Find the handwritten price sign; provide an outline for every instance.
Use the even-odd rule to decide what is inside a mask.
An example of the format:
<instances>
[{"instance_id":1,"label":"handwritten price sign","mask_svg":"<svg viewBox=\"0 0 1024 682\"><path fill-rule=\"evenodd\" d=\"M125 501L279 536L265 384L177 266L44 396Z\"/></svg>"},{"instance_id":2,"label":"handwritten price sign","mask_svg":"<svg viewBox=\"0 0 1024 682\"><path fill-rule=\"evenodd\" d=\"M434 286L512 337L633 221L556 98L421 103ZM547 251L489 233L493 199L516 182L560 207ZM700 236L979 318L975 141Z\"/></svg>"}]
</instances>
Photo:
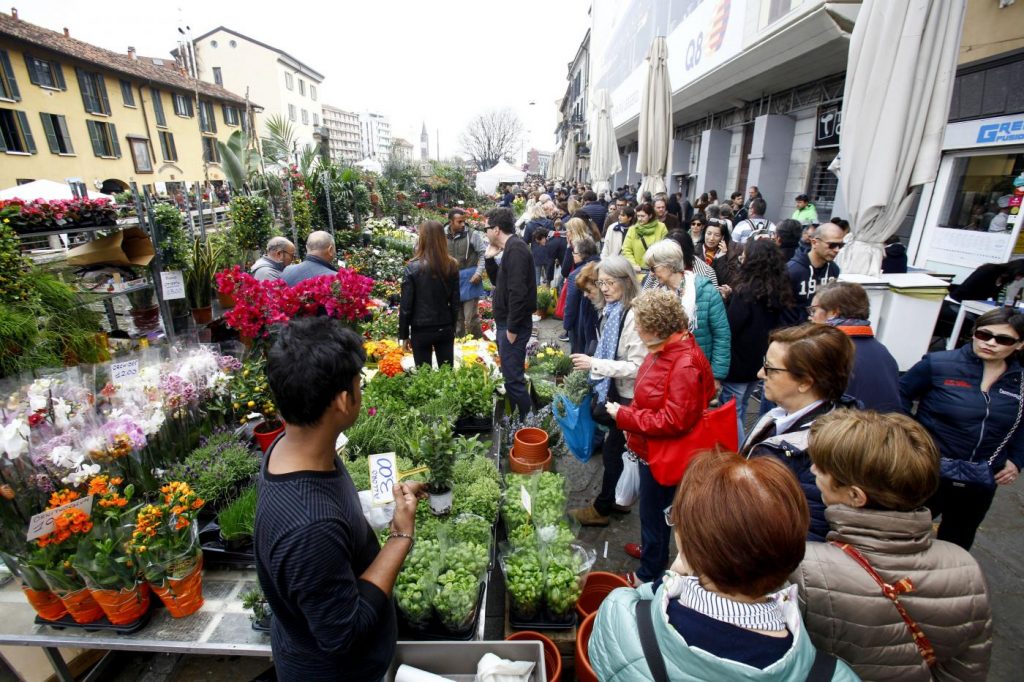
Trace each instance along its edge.
<instances>
[{"instance_id":1,"label":"handwritten price sign","mask_svg":"<svg viewBox=\"0 0 1024 682\"><path fill-rule=\"evenodd\" d=\"M48 534L52 532L54 528L54 519L66 510L74 508L80 508L86 515L91 513L93 498L91 495L53 509L45 511L32 517L30 521L27 536L27 540L31 541Z\"/></svg>"},{"instance_id":2,"label":"handwritten price sign","mask_svg":"<svg viewBox=\"0 0 1024 682\"><path fill-rule=\"evenodd\" d=\"M161 281L163 289L163 297L165 300L186 299L186 293L183 273L180 271L163 271L161 274Z\"/></svg>"},{"instance_id":3,"label":"handwritten price sign","mask_svg":"<svg viewBox=\"0 0 1024 682\"><path fill-rule=\"evenodd\" d=\"M110 366L111 374L112 381L121 381L139 375L139 361L137 359L118 362L112 362Z\"/></svg>"},{"instance_id":4,"label":"handwritten price sign","mask_svg":"<svg viewBox=\"0 0 1024 682\"><path fill-rule=\"evenodd\" d=\"M398 473L396 461L396 453L390 451L389 453L373 454L368 457L368 461L370 477L370 489L373 506L383 506L394 502L393 489L398 480Z\"/></svg>"}]
</instances>

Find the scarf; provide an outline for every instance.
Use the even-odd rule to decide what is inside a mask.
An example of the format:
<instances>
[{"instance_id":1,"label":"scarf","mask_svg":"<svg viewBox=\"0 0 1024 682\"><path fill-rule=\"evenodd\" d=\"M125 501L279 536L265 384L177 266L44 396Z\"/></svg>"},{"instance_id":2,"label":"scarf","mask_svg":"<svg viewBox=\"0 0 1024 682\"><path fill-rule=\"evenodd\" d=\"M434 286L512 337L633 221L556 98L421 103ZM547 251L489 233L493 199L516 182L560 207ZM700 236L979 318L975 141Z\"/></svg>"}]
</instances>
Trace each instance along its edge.
<instances>
[{"instance_id":1,"label":"scarf","mask_svg":"<svg viewBox=\"0 0 1024 682\"><path fill-rule=\"evenodd\" d=\"M667 595L671 598L677 598L680 604L711 618L745 629L779 631L788 629L783 607L783 601L790 597L795 598L795 586L767 595L766 601L754 603L737 602L707 590L701 586L697 576L684 576L670 573L664 578Z\"/></svg>"},{"instance_id":2,"label":"scarf","mask_svg":"<svg viewBox=\"0 0 1024 682\"><path fill-rule=\"evenodd\" d=\"M691 333L698 328L696 316L696 275L692 271L688 270L683 273L683 279L679 287L674 291L680 298L685 313L688 319L688 328Z\"/></svg>"},{"instance_id":3,"label":"scarf","mask_svg":"<svg viewBox=\"0 0 1024 682\"><path fill-rule=\"evenodd\" d=\"M599 337L596 351L594 357L603 360L615 360L619 336L624 310L621 300L610 303L607 303L603 311L604 319ZM606 402L610 386L611 378L606 376L594 383L594 390L597 397L597 404L602 405Z\"/></svg>"}]
</instances>

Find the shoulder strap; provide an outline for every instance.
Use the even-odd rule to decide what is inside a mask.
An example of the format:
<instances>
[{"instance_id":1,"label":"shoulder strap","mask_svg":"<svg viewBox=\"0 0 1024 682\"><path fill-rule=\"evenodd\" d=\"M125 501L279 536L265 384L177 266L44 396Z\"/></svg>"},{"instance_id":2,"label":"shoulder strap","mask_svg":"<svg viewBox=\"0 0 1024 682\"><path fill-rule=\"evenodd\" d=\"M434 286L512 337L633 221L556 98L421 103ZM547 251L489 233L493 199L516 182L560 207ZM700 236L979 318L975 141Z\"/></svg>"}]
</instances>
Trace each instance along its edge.
<instances>
[{"instance_id":1,"label":"shoulder strap","mask_svg":"<svg viewBox=\"0 0 1024 682\"><path fill-rule=\"evenodd\" d=\"M638 599L635 605L635 611L637 622L639 638L647 664L650 670L654 682L669 682L669 679L666 666L658 645L651 610L652 600L646 599Z\"/></svg>"},{"instance_id":2,"label":"shoulder strap","mask_svg":"<svg viewBox=\"0 0 1024 682\"><path fill-rule=\"evenodd\" d=\"M1022 372L1019 394L1021 398L1019 402L1016 418L1014 424L988 461L990 467L1008 443L1015 433L1019 425L1024 414L1024 372Z\"/></svg>"},{"instance_id":3,"label":"shoulder strap","mask_svg":"<svg viewBox=\"0 0 1024 682\"><path fill-rule=\"evenodd\" d=\"M833 678L837 664L837 659L833 656L817 649L813 663L806 679L809 682L829 682Z\"/></svg>"},{"instance_id":4,"label":"shoulder strap","mask_svg":"<svg viewBox=\"0 0 1024 682\"><path fill-rule=\"evenodd\" d=\"M649 248L647 243L643 236L638 231L637 234L638 237L644 246L645 254L648 249Z\"/></svg>"},{"instance_id":5,"label":"shoulder strap","mask_svg":"<svg viewBox=\"0 0 1024 682\"><path fill-rule=\"evenodd\" d=\"M930 668L936 664L936 657L934 649L927 637L899 600L899 595L913 591L913 584L909 578L903 578L894 585L886 583L860 552L849 544L830 541L830 543L840 548L866 571L879 586L884 596L891 600L905 623L920 654Z\"/></svg>"}]
</instances>

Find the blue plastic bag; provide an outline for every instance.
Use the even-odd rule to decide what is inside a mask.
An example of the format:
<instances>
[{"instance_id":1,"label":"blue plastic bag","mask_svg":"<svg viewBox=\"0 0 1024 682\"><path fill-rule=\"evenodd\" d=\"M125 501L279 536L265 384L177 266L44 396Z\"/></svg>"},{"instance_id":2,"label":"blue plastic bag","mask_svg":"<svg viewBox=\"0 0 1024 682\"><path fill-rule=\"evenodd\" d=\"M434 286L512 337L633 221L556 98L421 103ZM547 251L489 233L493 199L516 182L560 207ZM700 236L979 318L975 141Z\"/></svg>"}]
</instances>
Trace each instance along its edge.
<instances>
[{"instance_id":1,"label":"blue plastic bag","mask_svg":"<svg viewBox=\"0 0 1024 682\"><path fill-rule=\"evenodd\" d=\"M594 444L595 426L591 412L591 406L592 394L588 394L580 405L575 405L562 394L556 394L553 399L552 411L555 419L559 426L568 449L572 455L582 462L587 462L591 457Z\"/></svg>"}]
</instances>

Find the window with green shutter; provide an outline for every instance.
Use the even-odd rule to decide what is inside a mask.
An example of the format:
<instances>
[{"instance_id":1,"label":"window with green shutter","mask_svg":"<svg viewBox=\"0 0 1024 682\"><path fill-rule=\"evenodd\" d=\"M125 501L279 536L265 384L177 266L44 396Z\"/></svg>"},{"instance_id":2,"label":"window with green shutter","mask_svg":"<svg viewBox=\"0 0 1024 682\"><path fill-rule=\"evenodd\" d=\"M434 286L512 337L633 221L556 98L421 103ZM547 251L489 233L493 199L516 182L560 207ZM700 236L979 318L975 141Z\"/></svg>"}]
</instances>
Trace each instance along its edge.
<instances>
[{"instance_id":1,"label":"window with green shutter","mask_svg":"<svg viewBox=\"0 0 1024 682\"><path fill-rule=\"evenodd\" d=\"M86 121L94 153L97 157L108 158L121 158L121 148L117 136L116 126L111 123L88 120Z\"/></svg>"},{"instance_id":2,"label":"window with green shutter","mask_svg":"<svg viewBox=\"0 0 1024 682\"><path fill-rule=\"evenodd\" d=\"M199 104L201 131L207 133L216 133L217 130L213 104L207 101L200 101Z\"/></svg>"},{"instance_id":3,"label":"window with green shutter","mask_svg":"<svg viewBox=\"0 0 1024 682\"><path fill-rule=\"evenodd\" d=\"M85 109L89 113L105 115L110 115L111 110L103 76L99 73L85 71L76 67L76 73Z\"/></svg>"},{"instance_id":4,"label":"window with green shutter","mask_svg":"<svg viewBox=\"0 0 1024 682\"><path fill-rule=\"evenodd\" d=\"M30 82L45 88L67 90L66 84L60 64L54 61L41 59L26 53L24 56L27 70L29 74Z\"/></svg>"},{"instance_id":5,"label":"window with green shutter","mask_svg":"<svg viewBox=\"0 0 1024 682\"><path fill-rule=\"evenodd\" d=\"M164 131L159 131L159 136L163 160L171 162L178 161L178 156L176 150L173 133Z\"/></svg>"},{"instance_id":6,"label":"window with green shutter","mask_svg":"<svg viewBox=\"0 0 1024 682\"><path fill-rule=\"evenodd\" d=\"M0 151L11 153L35 154L37 150L25 112L8 109L0 109Z\"/></svg>"},{"instance_id":7,"label":"window with green shutter","mask_svg":"<svg viewBox=\"0 0 1024 682\"><path fill-rule=\"evenodd\" d=\"M134 94L131 83L127 80L121 79L119 82L124 106L134 108L135 106Z\"/></svg>"},{"instance_id":8,"label":"window with green shutter","mask_svg":"<svg viewBox=\"0 0 1024 682\"><path fill-rule=\"evenodd\" d=\"M225 124L231 126L238 126L240 121L239 110L235 107L225 104L222 107L222 112Z\"/></svg>"},{"instance_id":9,"label":"window with green shutter","mask_svg":"<svg viewBox=\"0 0 1024 682\"><path fill-rule=\"evenodd\" d=\"M194 113L192 101L189 96L177 93L172 94L174 110L176 115L189 118L193 117Z\"/></svg>"},{"instance_id":10,"label":"window with green shutter","mask_svg":"<svg viewBox=\"0 0 1024 682\"><path fill-rule=\"evenodd\" d=\"M157 126L162 127L166 127L167 125L162 102L162 95L160 91L154 88L151 88L151 97Z\"/></svg>"},{"instance_id":11,"label":"window with green shutter","mask_svg":"<svg viewBox=\"0 0 1024 682\"><path fill-rule=\"evenodd\" d=\"M68 155L75 154L64 115L60 115L44 113L40 113L43 128L46 135L50 153Z\"/></svg>"},{"instance_id":12,"label":"window with green shutter","mask_svg":"<svg viewBox=\"0 0 1024 682\"><path fill-rule=\"evenodd\" d=\"M0 99L18 101L21 99L20 94L7 50L0 50Z\"/></svg>"}]
</instances>

